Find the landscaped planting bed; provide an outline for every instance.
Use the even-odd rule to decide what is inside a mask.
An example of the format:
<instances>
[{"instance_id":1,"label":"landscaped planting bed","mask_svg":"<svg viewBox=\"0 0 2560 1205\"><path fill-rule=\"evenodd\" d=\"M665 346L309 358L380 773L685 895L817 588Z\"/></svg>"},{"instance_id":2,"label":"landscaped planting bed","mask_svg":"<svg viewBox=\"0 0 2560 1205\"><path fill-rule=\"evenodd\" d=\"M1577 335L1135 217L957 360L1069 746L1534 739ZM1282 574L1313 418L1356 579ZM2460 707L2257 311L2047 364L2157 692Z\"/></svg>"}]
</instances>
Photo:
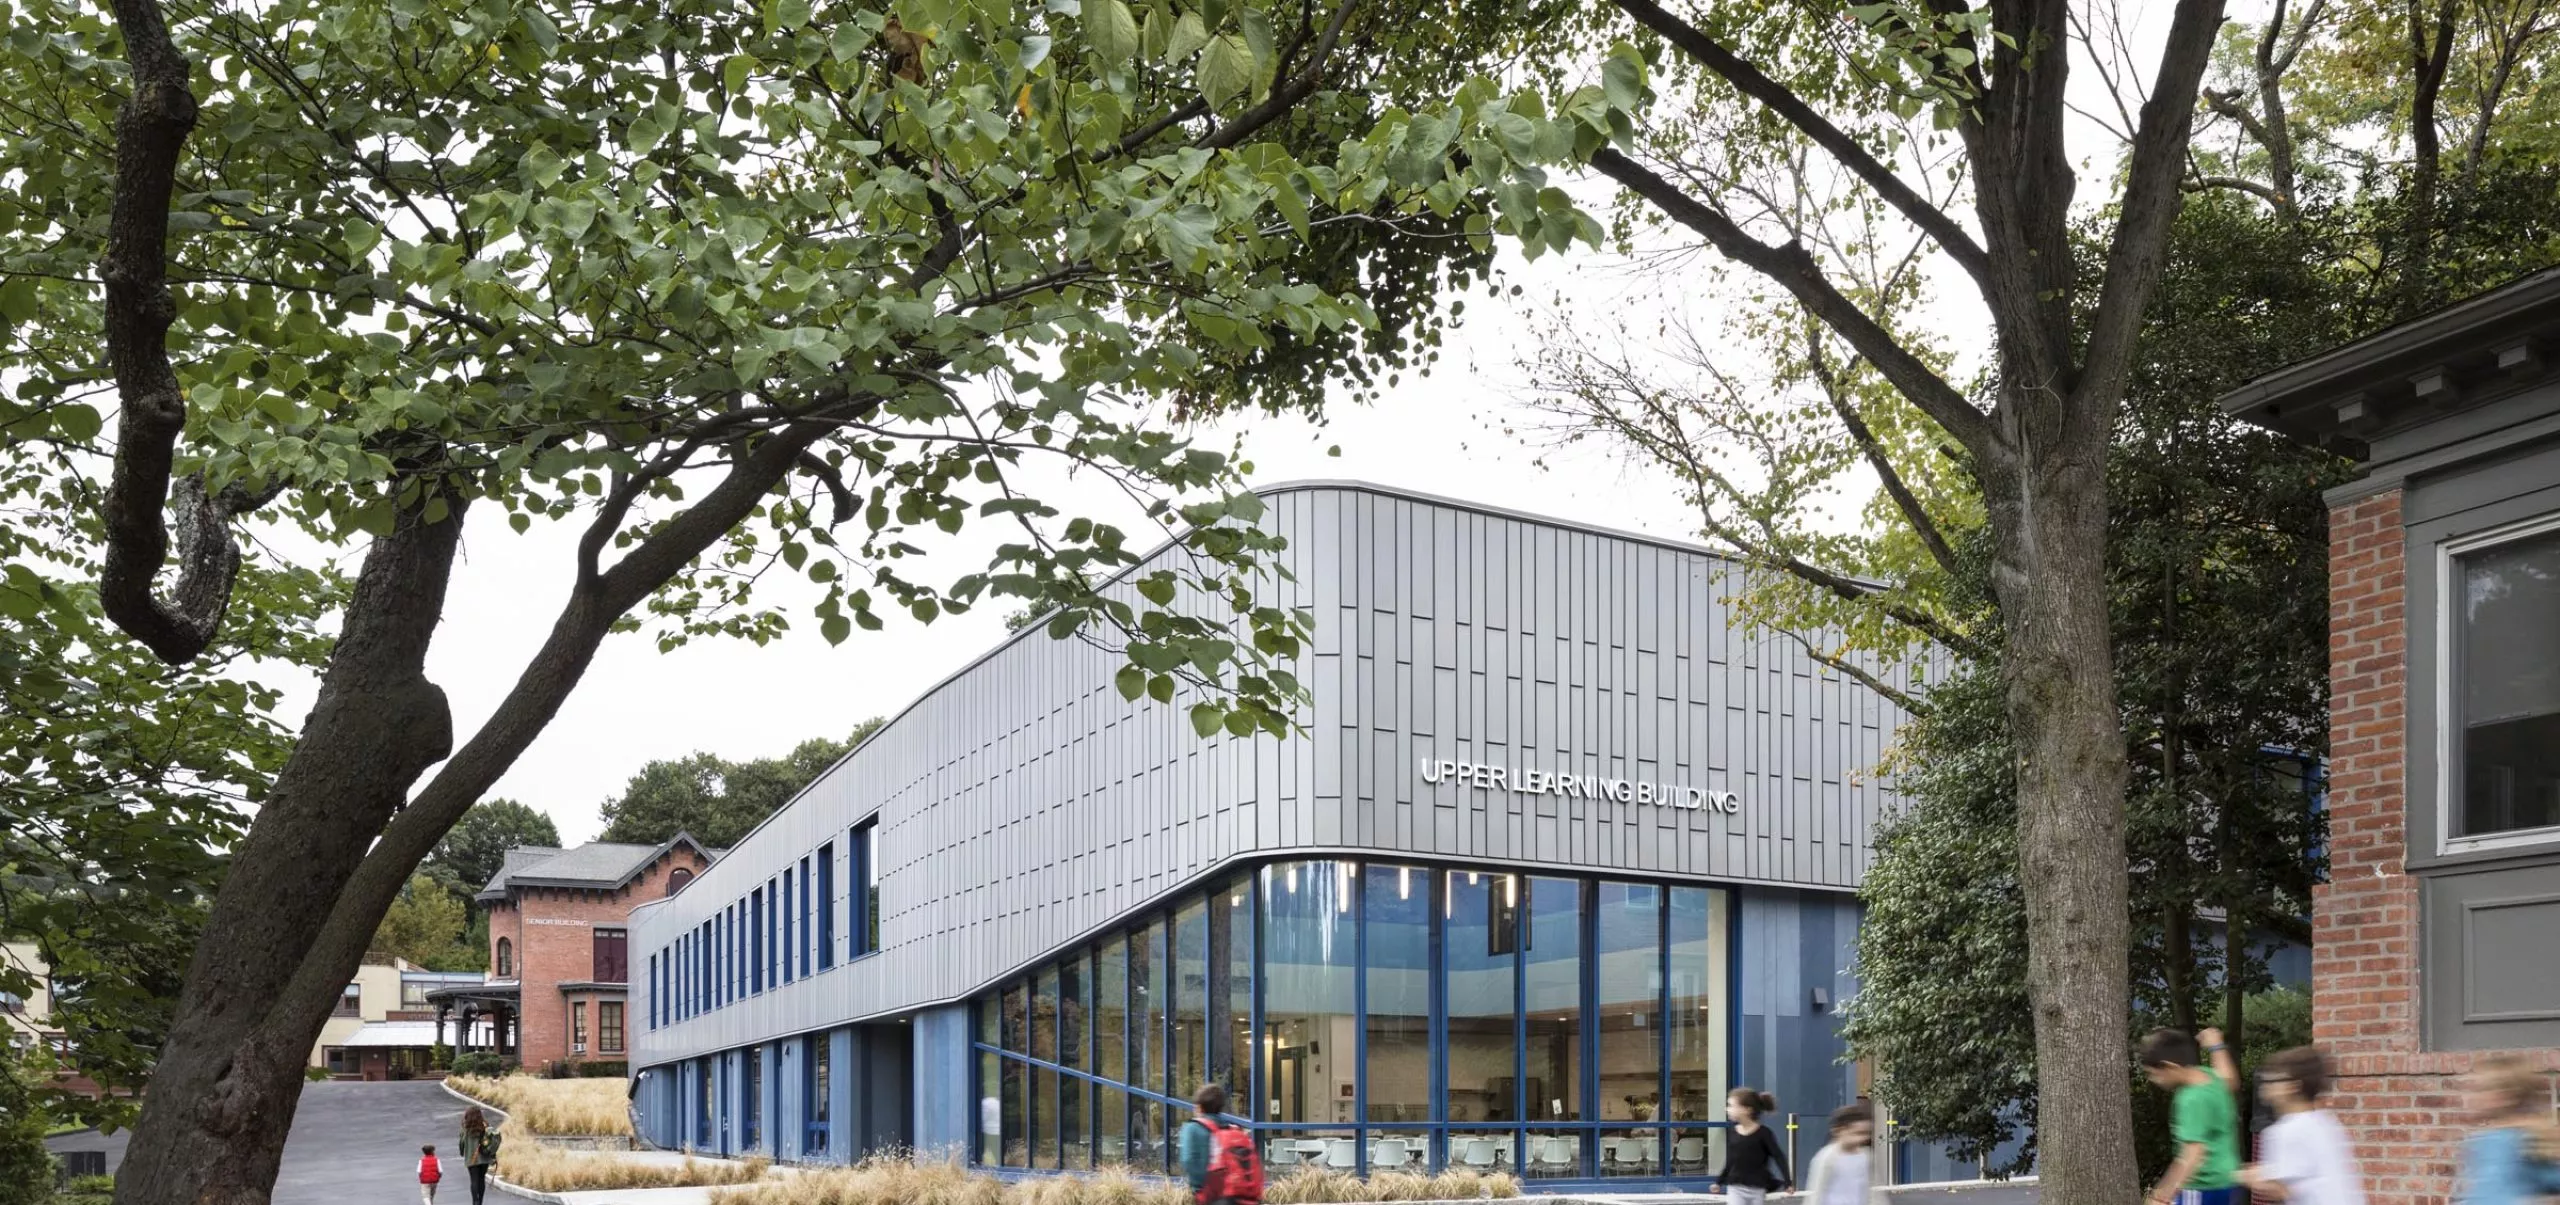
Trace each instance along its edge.
<instances>
[{"instance_id":1,"label":"landscaped planting bed","mask_svg":"<svg viewBox=\"0 0 2560 1205\"><path fill-rule=\"evenodd\" d=\"M626 1082L618 1079L548 1079L519 1074L500 1077L453 1076L445 1082L456 1091L506 1112L510 1118L536 1135L607 1136L632 1136Z\"/></svg>"},{"instance_id":2,"label":"landscaped planting bed","mask_svg":"<svg viewBox=\"0 0 2560 1205\"><path fill-rule=\"evenodd\" d=\"M1010 1182L948 1162L876 1158L849 1168L807 1171L783 1179L715 1193L717 1205L1192 1205L1191 1193L1179 1183L1136 1176L1126 1168L1109 1167L1087 1174L1032 1177ZM1265 1205L1327 1205L1390 1201L1450 1201L1517 1197L1520 1191L1517 1179L1457 1169L1434 1176L1395 1172L1381 1173L1364 1180L1335 1171L1306 1167L1268 1183Z\"/></svg>"}]
</instances>

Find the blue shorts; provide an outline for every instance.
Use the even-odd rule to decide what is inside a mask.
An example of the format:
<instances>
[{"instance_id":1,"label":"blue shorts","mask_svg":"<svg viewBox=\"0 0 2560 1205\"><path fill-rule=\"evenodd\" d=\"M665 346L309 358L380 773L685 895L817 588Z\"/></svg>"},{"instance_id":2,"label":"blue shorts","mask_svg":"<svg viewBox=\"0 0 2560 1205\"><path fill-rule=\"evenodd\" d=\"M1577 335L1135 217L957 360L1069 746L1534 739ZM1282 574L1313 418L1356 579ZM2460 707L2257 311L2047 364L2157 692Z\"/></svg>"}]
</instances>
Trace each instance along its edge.
<instances>
[{"instance_id":1,"label":"blue shorts","mask_svg":"<svg viewBox=\"0 0 2560 1205\"><path fill-rule=\"evenodd\" d=\"M2237 1185L2210 1189L2182 1189L2176 1194L2175 1205L2247 1205L2246 1188Z\"/></svg>"}]
</instances>

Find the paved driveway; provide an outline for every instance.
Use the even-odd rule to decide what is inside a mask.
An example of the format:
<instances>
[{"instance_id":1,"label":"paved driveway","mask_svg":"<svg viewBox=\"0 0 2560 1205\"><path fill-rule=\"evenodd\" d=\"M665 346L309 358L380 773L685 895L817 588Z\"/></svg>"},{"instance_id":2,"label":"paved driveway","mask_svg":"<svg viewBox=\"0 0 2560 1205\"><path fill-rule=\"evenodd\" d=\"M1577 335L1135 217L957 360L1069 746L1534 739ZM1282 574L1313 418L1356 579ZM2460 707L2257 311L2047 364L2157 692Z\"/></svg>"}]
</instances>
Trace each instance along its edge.
<instances>
[{"instance_id":1,"label":"paved driveway","mask_svg":"<svg viewBox=\"0 0 2560 1205\"><path fill-rule=\"evenodd\" d=\"M397 1205L418 1200L416 1165L421 1144L433 1143L446 1167L437 1205L469 1205L469 1182L456 1154L463 1103L432 1082L329 1082L307 1083L286 1145L272 1205ZM524 1200L491 1187L487 1200L520 1205Z\"/></svg>"}]
</instances>

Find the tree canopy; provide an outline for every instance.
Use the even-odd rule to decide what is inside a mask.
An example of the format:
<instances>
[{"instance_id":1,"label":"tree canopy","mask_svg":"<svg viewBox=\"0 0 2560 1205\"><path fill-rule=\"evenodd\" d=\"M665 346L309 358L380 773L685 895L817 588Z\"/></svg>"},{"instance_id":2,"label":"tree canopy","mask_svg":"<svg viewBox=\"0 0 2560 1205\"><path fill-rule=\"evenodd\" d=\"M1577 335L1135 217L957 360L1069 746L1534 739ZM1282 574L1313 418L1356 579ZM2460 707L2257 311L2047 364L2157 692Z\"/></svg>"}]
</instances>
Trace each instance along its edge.
<instances>
[{"instance_id":1,"label":"tree canopy","mask_svg":"<svg viewBox=\"0 0 2560 1205\"><path fill-rule=\"evenodd\" d=\"M485 887L503 865L506 850L523 846L559 848L561 842L557 827L548 815L513 799L497 798L476 803L438 844L423 868L460 886L465 898Z\"/></svg>"},{"instance_id":2,"label":"tree canopy","mask_svg":"<svg viewBox=\"0 0 2560 1205\"><path fill-rule=\"evenodd\" d=\"M793 619L760 579L797 574L817 598L796 617L841 642L891 607L925 620L999 599L1047 614L1050 637L1095 640L1125 657L1125 696L1181 708L1202 736L1285 735L1303 692L1289 667L1312 618L1261 598L1276 546L1236 459L1190 441L1176 419L1243 407L1316 409L1336 379L1377 382L1428 362L1443 290L1480 274L1497 237L1557 250L1600 233L1544 175L1624 128L1646 74L1632 51L1611 53L1585 87L1545 88L1555 71L1496 76L1527 44L1532 4L1294 6L1250 0L904 0L898 6L414 0L227 8L9 0L0 52L0 313L8 456L82 485L65 499L94 521L99 612L168 665L197 667L261 619L237 537L268 523L361 555L338 606L318 695L222 876L117 1193L127 1203L262 1195L298 1096L298 1059L416 867L544 729L611 632L646 627L665 646L714 634L766 640ZM572 523L580 536L547 637L484 725L462 733L425 666L464 525ZM986 561L954 571L926 551L975 523L998 533ZM1128 501L1080 515L1046 493L1060 469ZM1162 537L1180 551L1143 575L1122 577Z\"/></svg>"},{"instance_id":3,"label":"tree canopy","mask_svg":"<svg viewBox=\"0 0 2560 1205\"><path fill-rule=\"evenodd\" d=\"M875 717L858 725L846 739L810 738L783 756L735 762L707 752L650 762L631 778L621 794L600 806L605 825L599 840L659 845L684 831L711 848L728 848L880 727L884 721Z\"/></svg>"}]
</instances>

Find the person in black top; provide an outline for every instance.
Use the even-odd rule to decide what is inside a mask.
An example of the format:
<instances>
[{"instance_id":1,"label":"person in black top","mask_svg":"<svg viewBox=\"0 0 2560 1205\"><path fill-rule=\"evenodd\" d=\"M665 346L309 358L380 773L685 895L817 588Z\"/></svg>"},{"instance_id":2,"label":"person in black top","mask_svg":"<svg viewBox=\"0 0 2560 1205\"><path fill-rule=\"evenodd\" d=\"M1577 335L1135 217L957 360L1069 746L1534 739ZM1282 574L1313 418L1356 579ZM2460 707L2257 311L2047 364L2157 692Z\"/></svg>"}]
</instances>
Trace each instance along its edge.
<instances>
[{"instance_id":1,"label":"person in black top","mask_svg":"<svg viewBox=\"0 0 2560 1205\"><path fill-rule=\"evenodd\" d=\"M1768 1193L1792 1187L1787 1155L1773 1131L1761 1123L1761 1118L1776 1108L1773 1096L1746 1086L1732 1090L1726 1103L1726 1115L1733 1124L1728 1136L1726 1164L1715 1180L1713 1190L1728 1195L1734 1205L1762 1205Z\"/></svg>"}]
</instances>

